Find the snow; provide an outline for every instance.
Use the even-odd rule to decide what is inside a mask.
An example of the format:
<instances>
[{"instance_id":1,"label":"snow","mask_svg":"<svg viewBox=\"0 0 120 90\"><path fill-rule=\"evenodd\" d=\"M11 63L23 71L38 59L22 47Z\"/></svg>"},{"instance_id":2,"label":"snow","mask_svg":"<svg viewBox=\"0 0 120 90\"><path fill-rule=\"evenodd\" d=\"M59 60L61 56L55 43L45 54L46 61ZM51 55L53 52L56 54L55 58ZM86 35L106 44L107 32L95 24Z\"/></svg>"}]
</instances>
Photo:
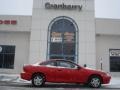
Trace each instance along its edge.
<instances>
[{"instance_id":1,"label":"snow","mask_svg":"<svg viewBox=\"0 0 120 90\"><path fill-rule=\"evenodd\" d=\"M19 74L0 74L0 81L11 82L26 83L30 83L30 81L25 80L21 79Z\"/></svg>"}]
</instances>

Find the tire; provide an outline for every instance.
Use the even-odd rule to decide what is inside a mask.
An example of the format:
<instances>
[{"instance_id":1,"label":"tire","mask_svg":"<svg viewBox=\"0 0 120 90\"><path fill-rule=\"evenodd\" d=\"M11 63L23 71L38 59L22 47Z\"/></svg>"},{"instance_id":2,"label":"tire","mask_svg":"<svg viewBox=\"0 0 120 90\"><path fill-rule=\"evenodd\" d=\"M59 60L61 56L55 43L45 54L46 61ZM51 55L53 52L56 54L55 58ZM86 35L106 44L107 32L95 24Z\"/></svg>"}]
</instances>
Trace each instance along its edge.
<instances>
[{"instance_id":1,"label":"tire","mask_svg":"<svg viewBox=\"0 0 120 90\"><path fill-rule=\"evenodd\" d=\"M45 82L45 79L43 75L39 74L35 74L34 76L33 74L32 80L32 84L33 86L38 87L43 86Z\"/></svg>"},{"instance_id":2,"label":"tire","mask_svg":"<svg viewBox=\"0 0 120 90\"><path fill-rule=\"evenodd\" d=\"M101 82L102 84L101 79L99 76L93 76L91 77L90 78L88 82L88 85L93 88L97 88L101 87Z\"/></svg>"}]
</instances>

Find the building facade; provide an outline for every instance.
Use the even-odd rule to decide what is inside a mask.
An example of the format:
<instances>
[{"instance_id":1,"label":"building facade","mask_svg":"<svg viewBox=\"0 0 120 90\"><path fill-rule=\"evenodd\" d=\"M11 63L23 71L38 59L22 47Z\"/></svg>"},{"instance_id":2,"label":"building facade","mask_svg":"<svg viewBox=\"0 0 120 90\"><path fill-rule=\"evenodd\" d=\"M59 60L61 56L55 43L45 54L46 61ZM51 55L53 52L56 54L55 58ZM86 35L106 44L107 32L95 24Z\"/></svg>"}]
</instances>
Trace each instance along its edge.
<instances>
[{"instance_id":1,"label":"building facade","mask_svg":"<svg viewBox=\"0 0 120 90\"><path fill-rule=\"evenodd\" d=\"M82 65L86 64L91 67L93 68L96 67L95 52L95 29L94 10L94 0L75 0L77 1L71 0L35 0L33 4L32 26L31 30L30 45L30 63L34 63L38 61L38 59L46 60L47 59L52 59L56 58L69 59Z\"/></svg>"},{"instance_id":2,"label":"building facade","mask_svg":"<svg viewBox=\"0 0 120 90\"><path fill-rule=\"evenodd\" d=\"M120 73L120 42L119 44L120 38L120 20L118 19L101 19L97 18L96 21L96 62L97 62L96 64L98 69L101 68L101 64L100 63L102 62L103 71L104 70L108 72L112 72L110 73L115 76L119 76L120 75L119 71Z\"/></svg>"},{"instance_id":3,"label":"building facade","mask_svg":"<svg viewBox=\"0 0 120 90\"><path fill-rule=\"evenodd\" d=\"M77 63L82 66L86 65L88 67L92 68L105 70L105 71L114 73L112 74L115 75L119 75L119 70L120 72L119 66L120 66L119 62L120 42L119 44L120 36L119 38L120 33L119 28L120 20L108 19L103 19L95 18L94 13L95 13L94 6L94 0L39 0L34 0L33 5L33 12L32 16L23 16L1 15L0 18L0 73L20 73L24 64L31 64L42 61L52 59L63 59L70 60Z\"/></svg>"},{"instance_id":4,"label":"building facade","mask_svg":"<svg viewBox=\"0 0 120 90\"><path fill-rule=\"evenodd\" d=\"M21 70L24 64L25 64L29 63L29 49L30 39L31 23L31 16L15 16L5 15L1 15L0 18L0 73L19 73Z\"/></svg>"}]
</instances>

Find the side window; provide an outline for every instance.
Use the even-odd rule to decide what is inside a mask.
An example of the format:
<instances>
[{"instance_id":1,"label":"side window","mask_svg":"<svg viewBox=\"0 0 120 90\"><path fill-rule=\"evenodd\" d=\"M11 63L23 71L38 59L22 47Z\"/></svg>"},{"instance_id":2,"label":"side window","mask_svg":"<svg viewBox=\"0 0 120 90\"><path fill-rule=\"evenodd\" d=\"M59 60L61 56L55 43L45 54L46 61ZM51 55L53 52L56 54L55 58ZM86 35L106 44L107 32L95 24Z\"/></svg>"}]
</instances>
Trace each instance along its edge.
<instances>
[{"instance_id":1,"label":"side window","mask_svg":"<svg viewBox=\"0 0 120 90\"><path fill-rule=\"evenodd\" d=\"M71 63L62 61L58 61L57 64L58 67L71 68L75 68L77 66Z\"/></svg>"},{"instance_id":2,"label":"side window","mask_svg":"<svg viewBox=\"0 0 120 90\"><path fill-rule=\"evenodd\" d=\"M49 66L55 66L55 63L54 62L50 62L45 65Z\"/></svg>"},{"instance_id":3,"label":"side window","mask_svg":"<svg viewBox=\"0 0 120 90\"><path fill-rule=\"evenodd\" d=\"M48 62L41 63L40 65L51 66L56 66L55 63L55 62L48 61Z\"/></svg>"}]
</instances>

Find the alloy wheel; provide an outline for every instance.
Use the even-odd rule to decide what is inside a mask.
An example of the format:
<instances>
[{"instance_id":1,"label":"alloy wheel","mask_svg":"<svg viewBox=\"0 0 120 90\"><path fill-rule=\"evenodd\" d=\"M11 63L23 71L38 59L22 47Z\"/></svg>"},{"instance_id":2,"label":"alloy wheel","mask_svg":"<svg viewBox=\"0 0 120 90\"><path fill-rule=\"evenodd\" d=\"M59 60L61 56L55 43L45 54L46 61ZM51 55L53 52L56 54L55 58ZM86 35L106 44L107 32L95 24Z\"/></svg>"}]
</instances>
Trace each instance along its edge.
<instances>
[{"instance_id":1,"label":"alloy wheel","mask_svg":"<svg viewBox=\"0 0 120 90\"><path fill-rule=\"evenodd\" d=\"M38 75L33 76L32 81L33 86L38 86L36 87L41 86L44 84L44 77L42 75L36 74Z\"/></svg>"},{"instance_id":2,"label":"alloy wheel","mask_svg":"<svg viewBox=\"0 0 120 90\"><path fill-rule=\"evenodd\" d=\"M92 87L97 88L101 86L101 79L98 77L92 77L89 82L89 85Z\"/></svg>"}]
</instances>

